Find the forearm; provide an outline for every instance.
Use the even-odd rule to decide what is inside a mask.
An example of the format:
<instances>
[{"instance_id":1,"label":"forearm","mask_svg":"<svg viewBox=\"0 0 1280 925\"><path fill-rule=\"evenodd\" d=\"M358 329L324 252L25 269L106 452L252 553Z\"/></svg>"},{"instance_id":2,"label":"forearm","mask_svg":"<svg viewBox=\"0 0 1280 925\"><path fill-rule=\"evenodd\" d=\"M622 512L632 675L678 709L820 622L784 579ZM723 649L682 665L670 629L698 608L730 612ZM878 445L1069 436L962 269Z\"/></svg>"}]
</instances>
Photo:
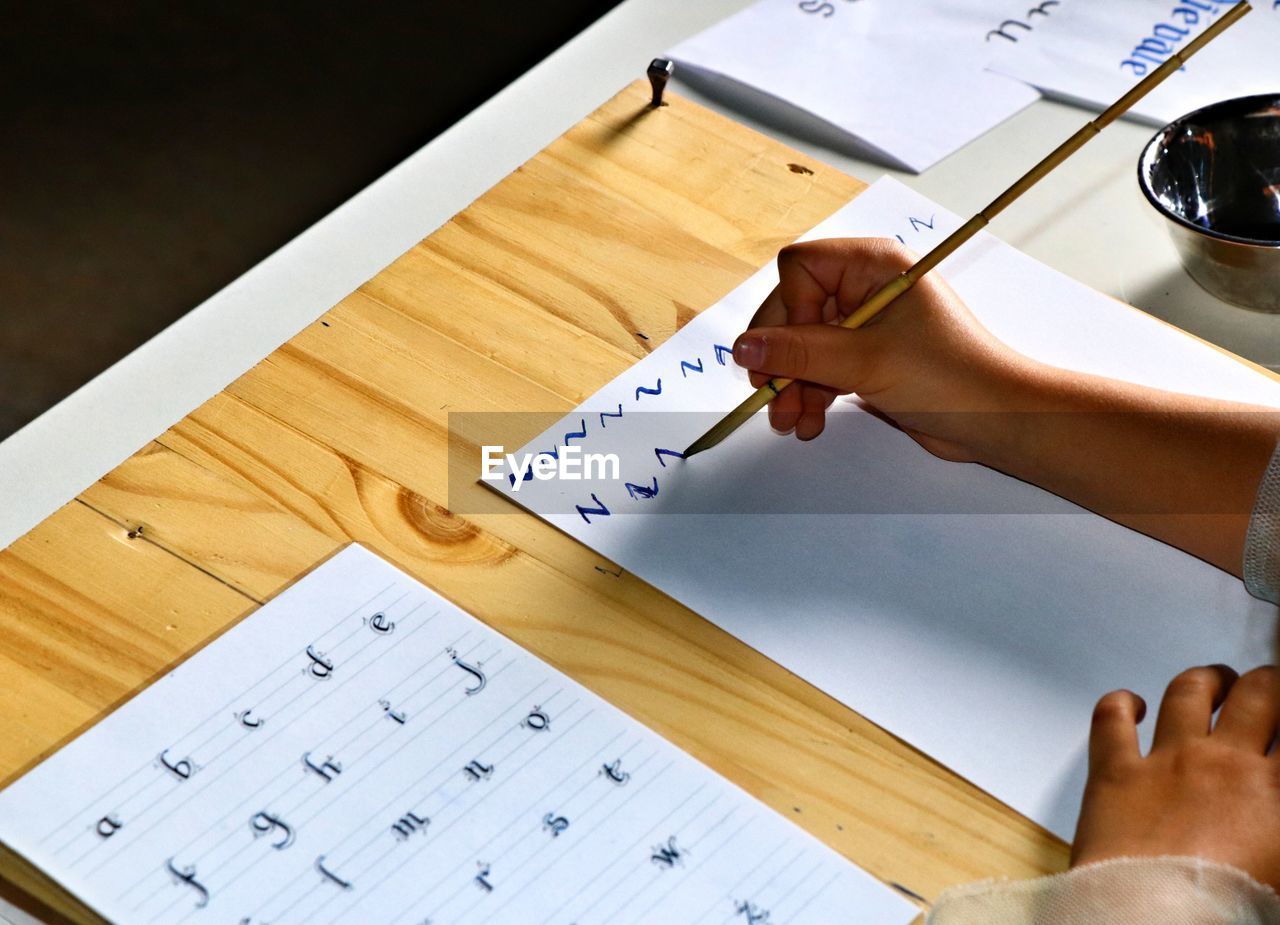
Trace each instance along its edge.
<instances>
[{"instance_id":1,"label":"forearm","mask_svg":"<svg viewBox=\"0 0 1280 925\"><path fill-rule=\"evenodd\" d=\"M1040 486L1100 514L1184 550L1234 574L1241 575L1243 546L1257 489L1280 436L1280 412L1266 408L1178 394L1037 364L1029 364L1005 397L1006 423L991 428L979 457L990 466Z\"/></svg>"}]
</instances>

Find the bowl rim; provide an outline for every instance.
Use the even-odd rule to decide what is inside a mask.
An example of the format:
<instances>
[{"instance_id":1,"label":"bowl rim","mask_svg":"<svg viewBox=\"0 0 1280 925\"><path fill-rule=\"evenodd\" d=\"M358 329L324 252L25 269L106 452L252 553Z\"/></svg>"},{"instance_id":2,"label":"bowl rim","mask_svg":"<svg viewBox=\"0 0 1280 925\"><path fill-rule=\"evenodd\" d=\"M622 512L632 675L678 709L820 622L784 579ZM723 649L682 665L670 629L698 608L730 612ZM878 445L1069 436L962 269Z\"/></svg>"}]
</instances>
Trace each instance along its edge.
<instances>
[{"instance_id":1,"label":"bowl rim","mask_svg":"<svg viewBox=\"0 0 1280 925\"><path fill-rule=\"evenodd\" d=\"M1263 101L1268 101L1280 108L1280 92L1269 92L1233 98L1212 103L1178 117L1159 129L1144 146L1138 159L1137 170L1139 187L1150 204L1165 217L1176 224L1207 237L1266 250L1280 249L1280 240L1269 241L1233 235L1203 227L1170 210L1154 193L1149 186L1145 168L1158 141L1173 129L1201 118L1208 114L1221 115L1220 110L1250 110Z\"/></svg>"}]
</instances>

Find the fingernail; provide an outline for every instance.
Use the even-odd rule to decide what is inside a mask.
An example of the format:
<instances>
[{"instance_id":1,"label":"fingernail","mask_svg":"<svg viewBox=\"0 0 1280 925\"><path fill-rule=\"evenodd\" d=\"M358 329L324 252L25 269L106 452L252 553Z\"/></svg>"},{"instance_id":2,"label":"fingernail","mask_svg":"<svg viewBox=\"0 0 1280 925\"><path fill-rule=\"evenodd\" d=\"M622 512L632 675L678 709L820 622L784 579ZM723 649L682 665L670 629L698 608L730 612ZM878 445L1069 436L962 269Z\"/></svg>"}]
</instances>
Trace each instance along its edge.
<instances>
[{"instance_id":1,"label":"fingernail","mask_svg":"<svg viewBox=\"0 0 1280 925\"><path fill-rule=\"evenodd\" d=\"M744 368L755 369L761 365L764 357L764 339L758 336L740 337L734 347L734 358L736 363Z\"/></svg>"}]
</instances>

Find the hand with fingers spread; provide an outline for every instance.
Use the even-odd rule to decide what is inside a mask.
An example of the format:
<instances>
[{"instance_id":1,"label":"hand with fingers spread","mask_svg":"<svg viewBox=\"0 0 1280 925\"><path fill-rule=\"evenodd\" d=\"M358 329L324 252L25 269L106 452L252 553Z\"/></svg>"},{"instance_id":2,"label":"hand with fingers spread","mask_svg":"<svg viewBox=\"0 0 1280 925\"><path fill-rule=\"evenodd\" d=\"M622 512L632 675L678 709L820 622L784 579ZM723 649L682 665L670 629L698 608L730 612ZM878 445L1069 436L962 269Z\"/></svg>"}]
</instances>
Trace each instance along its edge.
<instances>
[{"instance_id":1,"label":"hand with fingers spread","mask_svg":"<svg viewBox=\"0 0 1280 925\"><path fill-rule=\"evenodd\" d=\"M1280 701L1275 668L1260 668L1239 677L1224 665L1191 669L1172 680L1161 705L1151 752L1141 755L1136 728L1146 709L1138 695L1118 690L1101 699L1095 712L1089 748L1089 776L1073 850L1072 867L1122 857L1194 856L1234 866L1273 888L1280 888L1280 753L1274 749L1280 717Z\"/></svg>"}]
</instances>

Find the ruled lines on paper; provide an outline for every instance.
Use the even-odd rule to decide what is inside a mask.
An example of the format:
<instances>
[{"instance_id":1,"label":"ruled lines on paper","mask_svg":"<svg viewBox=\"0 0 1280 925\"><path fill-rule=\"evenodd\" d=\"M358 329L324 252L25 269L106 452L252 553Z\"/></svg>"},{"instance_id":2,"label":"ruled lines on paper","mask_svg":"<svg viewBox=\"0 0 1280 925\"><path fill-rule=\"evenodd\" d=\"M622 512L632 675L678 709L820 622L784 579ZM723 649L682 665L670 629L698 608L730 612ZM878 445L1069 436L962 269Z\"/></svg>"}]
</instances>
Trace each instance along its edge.
<instances>
[{"instance_id":1,"label":"ruled lines on paper","mask_svg":"<svg viewBox=\"0 0 1280 925\"><path fill-rule=\"evenodd\" d=\"M364 549L352 545L0 794L0 838L112 921L140 923L237 922L241 925L378 921L395 925L495 922L554 925L667 922L776 925L855 918L865 923L907 923L918 911L892 891L610 705Z\"/></svg>"}]
</instances>

